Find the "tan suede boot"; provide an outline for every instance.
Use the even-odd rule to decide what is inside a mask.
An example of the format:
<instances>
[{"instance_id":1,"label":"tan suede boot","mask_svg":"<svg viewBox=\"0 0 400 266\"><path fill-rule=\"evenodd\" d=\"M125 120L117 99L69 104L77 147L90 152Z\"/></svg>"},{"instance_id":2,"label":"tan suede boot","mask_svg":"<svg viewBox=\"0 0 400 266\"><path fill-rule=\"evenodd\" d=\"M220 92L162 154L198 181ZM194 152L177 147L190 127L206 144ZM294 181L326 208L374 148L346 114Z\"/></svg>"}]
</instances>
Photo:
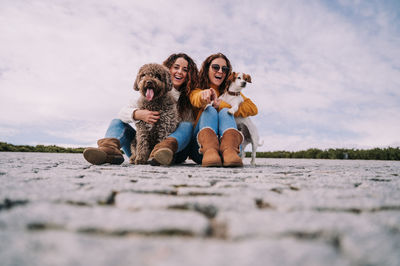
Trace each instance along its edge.
<instances>
[{"instance_id":1,"label":"tan suede boot","mask_svg":"<svg viewBox=\"0 0 400 266\"><path fill-rule=\"evenodd\" d=\"M243 140L243 136L238 130L234 129L229 129L224 132L224 133L221 139L220 150L221 153L223 158L223 166L228 167L240 167L244 166L242 160L238 155L240 151L240 144L241 144Z\"/></svg>"},{"instance_id":2,"label":"tan suede boot","mask_svg":"<svg viewBox=\"0 0 400 266\"><path fill-rule=\"evenodd\" d=\"M156 145L155 146L152 151L149 157L149 161L154 161L159 164L164 165L169 165L172 163L173 157L178 148L178 144L175 138L169 137L168 137ZM154 164L154 162L152 163L150 164Z\"/></svg>"},{"instance_id":3,"label":"tan suede boot","mask_svg":"<svg viewBox=\"0 0 400 266\"><path fill-rule=\"evenodd\" d=\"M106 163L117 164L121 164L124 160L123 156L120 150L120 143L118 139L114 138L105 138L98 140L97 145L98 143L98 148L86 148L83 153L84 158L91 164L100 165Z\"/></svg>"},{"instance_id":4,"label":"tan suede boot","mask_svg":"<svg viewBox=\"0 0 400 266\"><path fill-rule=\"evenodd\" d=\"M197 136L198 143L199 143L200 148L199 152L203 154L202 165L204 167L209 167L222 166L221 158L218 152L219 148L219 141L217 136L215 132L210 128L202 128L204 129L200 130Z\"/></svg>"}]
</instances>

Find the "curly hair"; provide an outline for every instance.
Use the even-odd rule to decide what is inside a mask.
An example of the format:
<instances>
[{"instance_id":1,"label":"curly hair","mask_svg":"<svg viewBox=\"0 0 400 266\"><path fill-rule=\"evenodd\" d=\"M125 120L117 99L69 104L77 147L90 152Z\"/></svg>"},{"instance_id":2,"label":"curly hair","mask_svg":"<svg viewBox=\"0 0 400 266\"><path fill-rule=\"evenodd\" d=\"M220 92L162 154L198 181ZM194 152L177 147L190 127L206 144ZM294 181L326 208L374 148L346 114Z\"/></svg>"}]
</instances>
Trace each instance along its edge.
<instances>
[{"instance_id":1,"label":"curly hair","mask_svg":"<svg viewBox=\"0 0 400 266\"><path fill-rule=\"evenodd\" d=\"M179 90L181 94L178 100L178 109L179 115L191 108L191 104L189 99L189 95L191 91L195 89L195 88L198 83L198 69L196 64L187 54L183 53L176 53L170 55L163 63L163 65L170 69L177 59L181 58L185 59L188 63L188 70L186 79L184 83L180 86Z\"/></svg>"},{"instance_id":2,"label":"curly hair","mask_svg":"<svg viewBox=\"0 0 400 266\"><path fill-rule=\"evenodd\" d=\"M229 60L224 54L220 53L215 53L217 54L213 54L206 58L202 65L201 69L199 73L199 88L204 90L205 89L209 89L210 87L210 83L208 75L210 66L212 61L217 58L223 58L226 62L229 69L228 73L226 73L226 76L224 80L219 87L219 93L221 94L228 88L229 84L228 78L231 74L232 72L232 68L231 64Z\"/></svg>"}]
</instances>

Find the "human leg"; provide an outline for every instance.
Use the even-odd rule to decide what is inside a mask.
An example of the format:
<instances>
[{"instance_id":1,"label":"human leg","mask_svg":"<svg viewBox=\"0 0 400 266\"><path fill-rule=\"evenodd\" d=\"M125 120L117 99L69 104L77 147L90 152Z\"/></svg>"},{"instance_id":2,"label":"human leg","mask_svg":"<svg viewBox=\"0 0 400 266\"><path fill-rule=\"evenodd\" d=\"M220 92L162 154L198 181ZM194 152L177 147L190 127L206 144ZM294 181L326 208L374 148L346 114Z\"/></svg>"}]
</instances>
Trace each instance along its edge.
<instances>
[{"instance_id":1,"label":"human leg","mask_svg":"<svg viewBox=\"0 0 400 266\"><path fill-rule=\"evenodd\" d=\"M169 137L174 138L177 142L177 152L179 152L186 148L189 143L190 142L193 131L193 123L186 121L184 121L180 123L178 127Z\"/></svg>"},{"instance_id":2,"label":"human leg","mask_svg":"<svg viewBox=\"0 0 400 266\"><path fill-rule=\"evenodd\" d=\"M157 144L154 148L149 157L149 161L155 161L159 164L166 165L170 165L172 162L175 154L184 150L188 145L191 139L192 134L193 130L193 126L191 122L184 121L178 124L178 128L170 135L164 140ZM183 153L179 155L183 157Z\"/></svg>"},{"instance_id":3,"label":"human leg","mask_svg":"<svg viewBox=\"0 0 400 266\"><path fill-rule=\"evenodd\" d=\"M220 137L222 137L225 131L229 129L237 129L236 120L235 122L234 116L228 113L228 108L223 108L218 114L218 121L219 123L218 132L217 132Z\"/></svg>"},{"instance_id":4,"label":"human leg","mask_svg":"<svg viewBox=\"0 0 400 266\"><path fill-rule=\"evenodd\" d=\"M204 154L199 153L199 149L200 149L197 139L197 135L193 135L192 139L188 146L189 147L188 154L189 158L193 160L195 163L200 164L202 163L203 155ZM198 133L198 130L197 131Z\"/></svg>"},{"instance_id":5,"label":"human leg","mask_svg":"<svg viewBox=\"0 0 400 266\"><path fill-rule=\"evenodd\" d=\"M202 166L206 167L213 166L221 166L222 164L220 156L218 152L219 148L219 142L217 134L218 130L218 113L216 109L212 106L208 106L203 112L195 129L195 134L199 148L198 151L194 151L194 155L192 159L199 157L198 154L202 154Z\"/></svg>"},{"instance_id":6,"label":"human leg","mask_svg":"<svg viewBox=\"0 0 400 266\"><path fill-rule=\"evenodd\" d=\"M121 164L124 160L123 156L120 150L121 146L127 156L131 155L130 147L130 143L135 136L135 130L128 124L124 123L118 119L113 119L110 124L106 133L105 138L98 140L98 148L88 148L84 150L83 155L86 160L91 163L98 165L106 163L117 164Z\"/></svg>"},{"instance_id":7,"label":"human leg","mask_svg":"<svg viewBox=\"0 0 400 266\"><path fill-rule=\"evenodd\" d=\"M180 151L175 153L174 156L173 160L173 164L180 164L185 162L189 155L192 148L191 143L191 141L189 141L189 143L184 149Z\"/></svg>"},{"instance_id":8,"label":"human leg","mask_svg":"<svg viewBox=\"0 0 400 266\"><path fill-rule=\"evenodd\" d=\"M218 112L214 107L210 106L208 106L202 113L199 120L197 125L196 126L194 131L194 135L197 136L200 130L204 129L205 128L209 128L213 130L217 135L218 133Z\"/></svg>"},{"instance_id":9,"label":"human leg","mask_svg":"<svg viewBox=\"0 0 400 266\"><path fill-rule=\"evenodd\" d=\"M233 115L229 114L227 108L223 108L218 114L219 118L219 133L221 137L220 146L219 150L222 155L223 161L223 166L230 167L242 167L243 165L242 159L238 155L240 151L240 146L243 141L243 136L241 132L237 128Z\"/></svg>"},{"instance_id":10,"label":"human leg","mask_svg":"<svg viewBox=\"0 0 400 266\"><path fill-rule=\"evenodd\" d=\"M136 135L136 131L128 124L123 122L119 119L113 119L110 124L106 132L105 137L106 138L117 138L119 141L122 149L128 158L131 156L131 150L130 146L132 141L135 137Z\"/></svg>"}]
</instances>

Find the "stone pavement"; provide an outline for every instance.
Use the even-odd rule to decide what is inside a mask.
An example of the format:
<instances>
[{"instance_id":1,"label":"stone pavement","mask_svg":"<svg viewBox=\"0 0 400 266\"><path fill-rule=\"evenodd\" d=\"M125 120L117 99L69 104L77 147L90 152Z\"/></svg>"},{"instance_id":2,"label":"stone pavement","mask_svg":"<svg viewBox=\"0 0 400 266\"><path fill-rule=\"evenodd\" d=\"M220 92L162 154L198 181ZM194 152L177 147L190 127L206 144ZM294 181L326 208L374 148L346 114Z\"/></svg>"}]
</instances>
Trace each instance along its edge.
<instances>
[{"instance_id":1,"label":"stone pavement","mask_svg":"<svg viewBox=\"0 0 400 266\"><path fill-rule=\"evenodd\" d=\"M6 266L15 265L87 265L239 265L400 265L400 162L378 161L258 159L256 168L247 164L244 168L203 168L188 161L185 165L169 167L136 166L125 163L120 166L107 165L99 166L89 165L80 154L20 153L2 153L0 155L0 265Z\"/></svg>"}]
</instances>

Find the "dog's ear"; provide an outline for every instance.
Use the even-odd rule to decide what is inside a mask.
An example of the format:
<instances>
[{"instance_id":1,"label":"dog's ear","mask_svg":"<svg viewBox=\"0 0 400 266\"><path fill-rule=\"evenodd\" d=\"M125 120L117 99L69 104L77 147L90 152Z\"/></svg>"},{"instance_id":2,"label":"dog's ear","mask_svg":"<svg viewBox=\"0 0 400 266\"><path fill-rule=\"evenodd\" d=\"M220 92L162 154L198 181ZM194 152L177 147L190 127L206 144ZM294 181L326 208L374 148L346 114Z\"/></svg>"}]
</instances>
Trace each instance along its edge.
<instances>
[{"instance_id":1,"label":"dog's ear","mask_svg":"<svg viewBox=\"0 0 400 266\"><path fill-rule=\"evenodd\" d=\"M139 75L137 75L137 76L134 83L133 88L134 90L139 91L138 83L139 81L138 82L139 78Z\"/></svg>"},{"instance_id":2,"label":"dog's ear","mask_svg":"<svg viewBox=\"0 0 400 266\"><path fill-rule=\"evenodd\" d=\"M237 73L233 72L232 72L228 78L227 80L229 83L233 82L236 78L237 77Z\"/></svg>"},{"instance_id":3,"label":"dog's ear","mask_svg":"<svg viewBox=\"0 0 400 266\"><path fill-rule=\"evenodd\" d=\"M251 83L252 83L251 78L251 76L247 74L243 74L243 78L246 82Z\"/></svg>"},{"instance_id":4,"label":"dog's ear","mask_svg":"<svg viewBox=\"0 0 400 266\"><path fill-rule=\"evenodd\" d=\"M139 87L138 83L140 82L140 78L142 71L144 67L143 65L139 70L136 77L133 87L134 90L139 91Z\"/></svg>"},{"instance_id":5,"label":"dog's ear","mask_svg":"<svg viewBox=\"0 0 400 266\"><path fill-rule=\"evenodd\" d=\"M235 72L232 72L228 77L227 79L226 77L226 86L225 91L227 91L230 86L234 81L236 79L236 75L237 76Z\"/></svg>"}]
</instances>

